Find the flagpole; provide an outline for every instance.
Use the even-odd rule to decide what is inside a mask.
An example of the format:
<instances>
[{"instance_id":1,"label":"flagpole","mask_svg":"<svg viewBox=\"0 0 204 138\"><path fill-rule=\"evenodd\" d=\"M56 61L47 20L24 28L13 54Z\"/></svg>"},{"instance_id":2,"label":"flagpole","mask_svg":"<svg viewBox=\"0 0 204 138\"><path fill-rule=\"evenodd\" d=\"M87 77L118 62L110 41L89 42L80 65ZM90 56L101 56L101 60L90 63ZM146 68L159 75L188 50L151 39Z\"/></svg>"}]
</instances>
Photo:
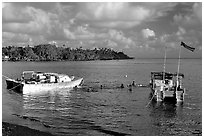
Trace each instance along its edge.
<instances>
[{"instance_id":1,"label":"flagpole","mask_svg":"<svg viewBox=\"0 0 204 138\"><path fill-rule=\"evenodd\" d=\"M176 89L176 91L178 87L178 83L179 73L180 67L181 57L180 59L181 53L181 47L180 45L179 55L178 64L177 77L177 82L176 86L177 84Z\"/></svg>"},{"instance_id":2,"label":"flagpole","mask_svg":"<svg viewBox=\"0 0 204 138\"><path fill-rule=\"evenodd\" d=\"M165 48L165 55L164 60L163 73L163 80L165 80L165 72L166 60L166 45Z\"/></svg>"}]
</instances>

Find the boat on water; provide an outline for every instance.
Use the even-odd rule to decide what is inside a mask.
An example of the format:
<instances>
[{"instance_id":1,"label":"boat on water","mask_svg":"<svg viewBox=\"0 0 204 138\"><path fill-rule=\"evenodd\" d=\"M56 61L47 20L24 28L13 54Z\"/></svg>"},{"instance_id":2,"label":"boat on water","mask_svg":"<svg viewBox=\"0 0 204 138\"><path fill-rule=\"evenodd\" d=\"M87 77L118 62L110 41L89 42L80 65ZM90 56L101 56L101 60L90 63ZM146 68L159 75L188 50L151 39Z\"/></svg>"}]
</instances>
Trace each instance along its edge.
<instances>
[{"instance_id":1,"label":"boat on water","mask_svg":"<svg viewBox=\"0 0 204 138\"><path fill-rule=\"evenodd\" d=\"M155 101L163 101L167 98L170 98L177 101L178 102L183 101L184 99L185 88L182 87L182 79L184 78L184 74L180 73L176 74L178 73L162 72L151 72L150 85L151 88L153 93L153 98L157 100Z\"/></svg>"},{"instance_id":2,"label":"boat on water","mask_svg":"<svg viewBox=\"0 0 204 138\"><path fill-rule=\"evenodd\" d=\"M77 87L81 85L83 81L83 78L77 78L73 76L69 77L69 76L65 74L51 73L40 72L30 71L24 71L21 76L21 79L16 79L18 80L8 78L6 79L7 89L16 91L16 92L25 94L26 93L35 93L43 91L47 91L54 90L70 88Z\"/></svg>"},{"instance_id":3,"label":"boat on water","mask_svg":"<svg viewBox=\"0 0 204 138\"><path fill-rule=\"evenodd\" d=\"M163 101L167 98L172 98L178 102L180 102L184 101L184 98L185 88L182 87L182 79L184 78L184 74L180 73L179 71L180 71L181 53L181 47L183 47L193 52L196 49L187 45L183 42L181 42L181 44L179 52L178 64L178 68L176 73L166 72L166 65L165 67L166 61L166 46L165 49L165 53L164 60L163 71L157 72L151 72L150 85L151 88L153 93L152 99L156 99L156 101Z\"/></svg>"}]
</instances>

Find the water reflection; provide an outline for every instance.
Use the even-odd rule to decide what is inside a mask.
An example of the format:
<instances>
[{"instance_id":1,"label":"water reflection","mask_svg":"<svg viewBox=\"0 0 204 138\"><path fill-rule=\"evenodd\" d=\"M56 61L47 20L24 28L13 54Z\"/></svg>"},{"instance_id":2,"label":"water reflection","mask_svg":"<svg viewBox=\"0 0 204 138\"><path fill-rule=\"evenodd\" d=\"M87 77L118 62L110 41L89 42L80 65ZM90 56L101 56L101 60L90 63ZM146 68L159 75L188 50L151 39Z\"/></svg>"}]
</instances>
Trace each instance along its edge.
<instances>
[{"instance_id":1,"label":"water reflection","mask_svg":"<svg viewBox=\"0 0 204 138\"><path fill-rule=\"evenodd\" d=\"M59 107L61 107L61 103L66 103L66 104L70 102L71 93L71 89L67 89L69 90L52 91L43 92L39 93L29 94L24 94L23 97L23 101L24 105L23 106L25 110L34 109L32 110L36 109L53 110L59 110Z\"/></svg>"},{"instance_id":2,"label":"water reflection","mask_svg":"<svg viewBox=\"0 0 204 138\"><path fill-rule=\"evenodd\" d=\"M167 118L174 118L178 115L176 114L180 114L181 111L182 113L183 106L183 102L176 102L176 101L171 99L167 99L167 100L160 102L153 100L151 102L149 108L150 106L150 116L154 117L158 118L156 117ZM152 97L152 94L150 94L149 97Z\"/></svg>"},{"instance_id":3,"label":"water reflection","mask_svg":"<svg viewBox=\"0 0 204 138\"><path fill-rule=\"evenodd\" d=\"M153 101L150 107L151 109L150 116L154 117L155 118L161 118L159 117L164 118L171 118L175 117L177 113L176 112L176 105L171 103L159 102L155 102Z\"/></svg>"},{"instance_id":4,"label":"water reflection","mask_svg":"<svg viewBox=\"0 0 204 138\"><path fill-rule=\"evenodd\" d=\"M171 135L170 133L172 132L178 123L177 122L179 119L183 114L183 105L182 103L178 103L175 101L168 101L158 102L153 100L150 105L149 108L149 115L151 119L151 123L155 129L155 133L167 135Z\"/></svg>"}]
</instances>

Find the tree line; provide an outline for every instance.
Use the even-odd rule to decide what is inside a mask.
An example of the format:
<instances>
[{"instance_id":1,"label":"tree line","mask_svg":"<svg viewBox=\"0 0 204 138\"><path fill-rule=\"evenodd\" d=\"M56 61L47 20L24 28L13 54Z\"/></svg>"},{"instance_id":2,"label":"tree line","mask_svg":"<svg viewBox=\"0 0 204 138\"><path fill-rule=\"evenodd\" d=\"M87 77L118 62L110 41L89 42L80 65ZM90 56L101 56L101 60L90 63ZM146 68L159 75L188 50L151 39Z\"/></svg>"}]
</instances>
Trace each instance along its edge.
<instances>
[{"instance_id":1,"label":"tree line","mask_svg":"<svg viewBox=\"0 0 204 138\"><path fill-rule=\"evenodd\" d=\"M56 45L48 44L41 44L33 47L30 46L24 47L9 46L5 47L2 48L2 57L8 56L9 57L8 61L79 61L98 60L106 60L125 59L133 59L122 52L117 52L111 49L107 48L83 49L82 47L73 49L74 48L66 47L57 47Z\"/></svg>"}]
</instances>

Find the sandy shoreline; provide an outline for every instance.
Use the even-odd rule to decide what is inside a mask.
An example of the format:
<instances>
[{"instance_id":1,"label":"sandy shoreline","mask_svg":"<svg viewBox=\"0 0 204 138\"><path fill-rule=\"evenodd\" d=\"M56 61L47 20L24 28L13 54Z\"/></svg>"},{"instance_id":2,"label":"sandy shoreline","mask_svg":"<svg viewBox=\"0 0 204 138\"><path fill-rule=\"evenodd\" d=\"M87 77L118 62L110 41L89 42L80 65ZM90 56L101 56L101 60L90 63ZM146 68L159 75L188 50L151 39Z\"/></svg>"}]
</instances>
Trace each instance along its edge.
<instances>
[{"instance_id":1,"label":"sandy shoreline","mask_svg":"<svg viewBox=\"0 0 204 138\"><path fill-rule=\"evenodd\" d=\"M2 136L52 136L52 134L47 132L43 132L38 130L28 128L28 127L18 125L5 122L2 122Z\"/></svg>"}]
</instances>

